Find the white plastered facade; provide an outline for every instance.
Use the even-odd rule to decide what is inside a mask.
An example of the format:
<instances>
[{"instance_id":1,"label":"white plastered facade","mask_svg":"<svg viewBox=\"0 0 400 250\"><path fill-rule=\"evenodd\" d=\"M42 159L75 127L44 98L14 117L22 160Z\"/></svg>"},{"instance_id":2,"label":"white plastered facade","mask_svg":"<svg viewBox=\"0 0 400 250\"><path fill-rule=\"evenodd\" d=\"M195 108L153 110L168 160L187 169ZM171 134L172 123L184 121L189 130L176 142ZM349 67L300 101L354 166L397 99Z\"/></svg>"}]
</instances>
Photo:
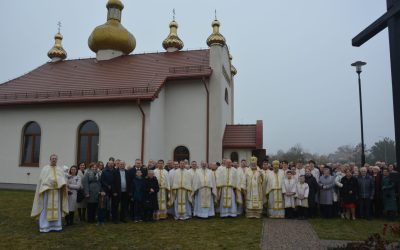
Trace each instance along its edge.
<instances>
[{"instance_id":1,"label":"white plastered facade","mask_svg":"<svg viewBox=\"0 0 400 250\"><path fill-rule=\"evenodd\" d=\"M142 114L136 101L128 102L69 104L51 104L8 106L0 107L0 166L1 170L0 183L36 184L41 168L48 163L49 156L53 153L57 154L59 159L59 165L71 166L77 163L78 145L78 128L85 121L92 120L98 125L99 131L98 160L107 161L110 156L124 160L129 164L133 164L134 160L141 157L142 147ZM190 160L206 160L207 154L207 87L209 94L209 162L222 160L222 142L226 124L233 124L233 82L230 72L229 52L226 46L213 45L210 49L210 65L213 72L210 78L167 81L162 87L157 97L152 101L144 101L140 104L145 114L144 153L144 161L162 159L166 160L173 159L174 149L178 146L184 146L188 148L190 153ZM24 126L31 121L36 121L41 127L40 160L39 167L20 166ZM225 89L228 93L228 104L225 100ZM224 68L228 75L223 73Z\"/></svg>"}]
</instances>

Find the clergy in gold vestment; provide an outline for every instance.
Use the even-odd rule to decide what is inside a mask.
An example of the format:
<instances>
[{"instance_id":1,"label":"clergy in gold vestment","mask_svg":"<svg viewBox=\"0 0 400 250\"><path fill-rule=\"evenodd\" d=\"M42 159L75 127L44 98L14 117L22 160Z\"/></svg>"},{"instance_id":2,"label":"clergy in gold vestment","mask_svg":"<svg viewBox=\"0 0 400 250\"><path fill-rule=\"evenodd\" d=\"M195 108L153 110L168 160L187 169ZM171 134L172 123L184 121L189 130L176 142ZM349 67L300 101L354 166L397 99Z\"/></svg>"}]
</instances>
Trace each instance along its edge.
<instances>
[{"instance_id":1,"label":"clergy in gold vestment","mask_svg":"<svg viewBox=\"0 0 400 250\"><path fill-rule=\"evenodd\" d=\"M51 155L50 160L50 165L44 166L41 172L39 180L37 185L31 213L31 217L39 217L39 232L62 231L62 219L68 212L68 198L65 174L62 169L63 168L57 166L57 155Z\"/></svg>"},{"instance_id":2,"label":"clergy in gold vestment","mask_svg":"<svg viewBox=\"0 0 400 250\"><path fill-rule=\"evenodd\" d=\"M241 160L241 165L237 170L239 176L240 182L241 184L245 177L245 173L246 173L248 169L247 163L248 162L244 159ZM245 198L244 189L243 191L242 189L240 194L243 202L242 204L238 204L237 208L238 212L238 213L240 216L243 212L244 214Z\"/></svg>"},{"instance_id":3,"label":"clergy in gold vestment","mask_svg":"<svg viewBox=\"0 0 400 250\"><path fill-rule=\"evenodd\" d=\"M181 161L179 165L179 169L175 170L172 177L171 190L171 197L169 202L169 206L174 205L174 218L177 220L184 220L188 219L192 217L192 210L191 206L192 200L192 176L189 171L185 169L185 162Z\"/></svg>"},{"instance_id":4,"label":"clergy in gold vestment","mask_svg":"<svg viewBox=\"0 0 400 250\"><path fill-rule=\"evenodd\" d=\"M242 203L240 192L240 182L239 176L236 169L232 167L232 161L229 159L225 161L226 166L220 166L217 170L216 174L217 194L217 199L219 202L219 211L221 217L236 217L238 214L237 205Z\"/></svg>"},{"instance_id":5,"label":"clergy in gold vestment","mask_svg":"<svg viewBox=\"0 0 400 250\"><path fill-rule=\"evenodd\" d=\"M279 169L279 161L273 161L273 171L270 171L265 179L266 183L266 194L268 206L268 214L270 218L284 218L284 208L283 204L282 185L284 177L284 172Z\"/></svg>"},{"instance_id":6,"label":"clergy in gold vestment","mask_svg":"<svg viewBox=\"0 0 400 250\"><path fill-rule=\"evenodd\" d=\"M263 176L262 172L257 165L257 160L256 156L251 158L250 169L246 170L245 176L242 180L241 186L242 192L243 190L245 195L246 217L249 218L261 218L262 211L263 207L263 196L264 192L263 183Z\"/></svg>"},{"instance_id":7,"label":"clergy in gold vestment","mask_svg":"<svg viewBox=\"0 0 400 250\"><path fill-rule=\"evenodd\" d=\"M160 159L157 163L157 169L154 170L154 175L157 179L159 186L159 192L157 193L158 205L159 209L155 212L154 216L156 220L162 219L166 219L167 217L167 203L168 193L170 189L168 172L164 169L163 163Z\"/></svg>"},{"instance_id":8,"label":"clergy in gold vestment","mask_svg":"<svg viewBox=\"0 0 400 250\"><path fill-rule=\"evenodd\" d=\"M193 181L193 191L192 195L194 196L194 214L192 215L202 218L207 218L215 215L214 204L216 200L216 196L217 194L214 176L213 172L207 168L206 163L202 161L201 164L201 168L196 170Z\"/></svg>"}]
</instances>

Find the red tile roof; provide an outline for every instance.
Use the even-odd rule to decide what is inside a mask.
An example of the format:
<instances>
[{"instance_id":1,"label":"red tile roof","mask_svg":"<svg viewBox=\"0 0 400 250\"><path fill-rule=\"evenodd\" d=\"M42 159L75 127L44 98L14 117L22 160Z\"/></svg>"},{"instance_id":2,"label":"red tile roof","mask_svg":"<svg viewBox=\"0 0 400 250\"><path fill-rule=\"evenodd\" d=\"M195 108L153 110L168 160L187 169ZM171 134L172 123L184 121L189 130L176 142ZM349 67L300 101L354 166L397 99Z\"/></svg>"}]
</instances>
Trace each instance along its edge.
<instances>
[{"instance_id":1,"label":"red tile roof","mask_svg":"<svg viewBox=\"0 0 400 250\"><path fill-rule=\"evenodd\" d=\"M134 100L141 99L154 100L166 80L209 77L212 71L209 65L209 49L203 50L182 51L169 53L165 52L161 53L139 54L124 56L104 61L98 61L93 58L61 61L53 63L49 62L22 76L0 85L0 105L71 102L103 101L112 100Z\"/></svg>"},{"instance_id":2,"label":"red tile roof","mask_svg":"<svg viewBox=\"0 0 400 250\"><path fill-rule=\"evenodd\" d=\"M242 125L226 125L223 140L223 148L241 148L262 149L263 147L263 143L262 139L263 135L263 128L262 121L258 120L256 124Z\"/></svg>"}]
</instances>

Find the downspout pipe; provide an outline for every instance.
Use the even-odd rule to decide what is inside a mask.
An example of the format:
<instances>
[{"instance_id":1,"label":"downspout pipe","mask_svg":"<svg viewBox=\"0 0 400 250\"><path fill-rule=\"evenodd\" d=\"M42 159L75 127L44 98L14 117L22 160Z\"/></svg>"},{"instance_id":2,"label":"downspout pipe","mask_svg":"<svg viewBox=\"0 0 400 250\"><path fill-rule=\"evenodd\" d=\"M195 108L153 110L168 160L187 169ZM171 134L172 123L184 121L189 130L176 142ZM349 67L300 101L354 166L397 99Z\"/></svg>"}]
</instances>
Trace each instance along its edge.
<instances>
[{"instance_id":1,"label":"downspout pipe","mask_svg":"<svg viewBox=\"0 0 400 250\"><path fill-rule=\"evenodd\" d=\"M145 114L141 105L141 101L139 98L137 101L137 104L142 115L142 128L141 145L141 160L143 163L144 159L144 149L145 133L145 118L146 118Z\"/></svg>"},{"instance_id":2,"label":"downspout pipe","mask_svg":"<svg viewBox=\"0 0 400 250\"><path fill-rule=\"evenodd\" d=\"M207 83L204 77L203 76L202 81L206 91L207 95L206 119L206 161L208 164L209 160L209 90L207 84Z\"/></svg>"}]
</instances>

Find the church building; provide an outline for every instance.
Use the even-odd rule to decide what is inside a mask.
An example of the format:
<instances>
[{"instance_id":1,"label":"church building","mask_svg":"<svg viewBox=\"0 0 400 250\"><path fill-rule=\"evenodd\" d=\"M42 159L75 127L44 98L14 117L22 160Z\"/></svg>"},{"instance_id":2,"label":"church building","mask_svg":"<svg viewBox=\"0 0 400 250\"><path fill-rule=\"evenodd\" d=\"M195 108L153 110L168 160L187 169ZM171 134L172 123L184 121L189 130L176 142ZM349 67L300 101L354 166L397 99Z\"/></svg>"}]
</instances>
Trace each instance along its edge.
<instances>
[{"instance_id":1,"label":"church building","mask_svg":"<svg viewBox=\"0 0 400 250\"><path fill-rule=\"evenodd\" d=\"M184 44L177 34L178 24L174 18L169 25L169 36L161 43L166 52L131 54L136 46L136 39L121 23L121 16L124 6L120 0L108 0L107 5L107 22L94 29L88 40L89 48L96 54L95 58L66 60L67 54L62 45L63 36L58 32L54 37L55 43L48 53L50 61L28 73L0 85L0 166L1 170L0 183L21 184L35 184L42 166L48 164L50 155L54 153L58 155L60 165L70 166L82 162L107 161L110 156L125 160L129 166L138 158L146 162L151 159L178 160L183 159L212 162L227 158L234 160L249 159L252 155L265 156L263 145L263 126L262 121L246 125L234 125L234 81L236 72L225 38L220 32L220 23L216 18L212 22L212 32L206 41L208 48L200 50L183 50Z\"/></svg>"}]
</instances>

